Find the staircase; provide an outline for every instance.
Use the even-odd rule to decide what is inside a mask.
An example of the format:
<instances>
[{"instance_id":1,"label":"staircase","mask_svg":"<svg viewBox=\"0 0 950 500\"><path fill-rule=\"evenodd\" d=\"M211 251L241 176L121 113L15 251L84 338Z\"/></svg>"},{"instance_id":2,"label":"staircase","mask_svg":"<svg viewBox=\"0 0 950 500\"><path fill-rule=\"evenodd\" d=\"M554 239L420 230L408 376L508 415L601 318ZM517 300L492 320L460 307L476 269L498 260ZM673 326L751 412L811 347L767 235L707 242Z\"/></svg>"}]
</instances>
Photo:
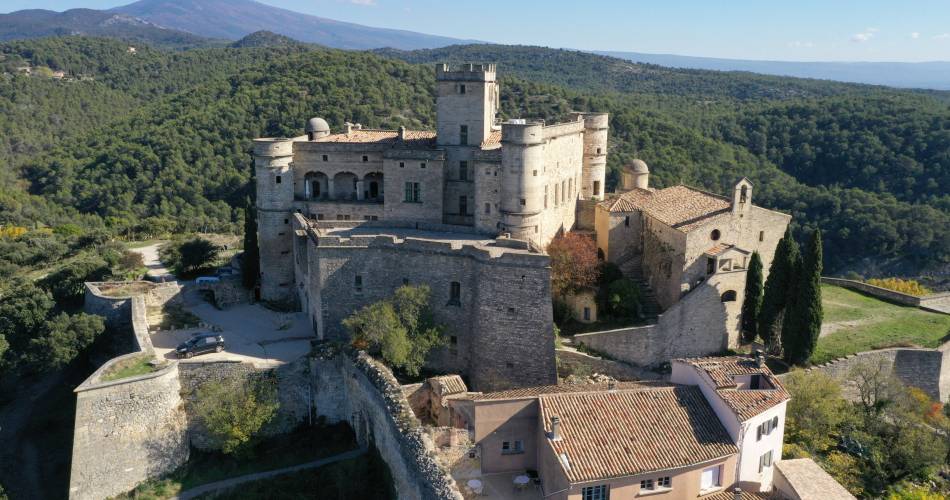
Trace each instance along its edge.
<instances>
[{"instance_id":1,"label":"staircase","mask_svg":"<svg viewBox=\"0 0 950 500\"><path fill-rule=\"evenodd\" d=\"M651 323L655 322L661 311L661 308L652 289L649 284L643 272L642 263L642 254L630 252L624 254L620 259L618 266L625 277L629 279L637 285L639 291L640 305L640 313L641 317Z\"/></svg>"}]
</instances>

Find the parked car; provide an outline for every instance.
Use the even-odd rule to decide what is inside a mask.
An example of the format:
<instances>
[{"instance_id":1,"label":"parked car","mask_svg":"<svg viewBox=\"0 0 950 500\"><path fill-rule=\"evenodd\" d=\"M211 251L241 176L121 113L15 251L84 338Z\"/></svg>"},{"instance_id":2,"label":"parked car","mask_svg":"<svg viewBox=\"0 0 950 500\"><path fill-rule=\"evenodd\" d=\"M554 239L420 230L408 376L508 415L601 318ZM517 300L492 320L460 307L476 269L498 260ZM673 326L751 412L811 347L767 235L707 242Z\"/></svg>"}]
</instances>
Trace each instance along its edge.
<instances>
[{"instance_id":1,"label":"parked car","mask_svg":"<svg viewBox=\"0 0 950 500\"><path fill-rule=\"evenodd\" d=\"M180 344L176 347L176 353L179 358L190 358L198 354L213 352L222 352L225 348L225 341L222 335L211 333L196 335L187 341Z\"/></svg>"}]
</instances>

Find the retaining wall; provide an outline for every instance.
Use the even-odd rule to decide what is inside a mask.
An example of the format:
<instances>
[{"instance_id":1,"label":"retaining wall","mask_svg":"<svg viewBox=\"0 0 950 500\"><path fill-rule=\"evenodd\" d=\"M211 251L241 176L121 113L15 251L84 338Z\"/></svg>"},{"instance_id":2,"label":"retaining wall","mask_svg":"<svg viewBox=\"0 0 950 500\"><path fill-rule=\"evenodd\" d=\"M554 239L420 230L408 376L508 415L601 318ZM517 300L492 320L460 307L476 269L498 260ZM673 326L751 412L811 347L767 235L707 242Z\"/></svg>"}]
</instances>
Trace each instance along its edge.
<instances>
[{"instance_id":1,"label":"retaining wall","mask_svg":"<svg viewBox=\"0 0 950 500\"><path fill-rule=\"evenodd\" d=\"M906 385L919 388L935 400L947 402L950 396L950 341L935 349L909 348L892 348L861 352L806 369L824 372L842 383L844 395L850 399L858 397L857 389L852 377L853 370L864 364L880 365L886 373L890 373ZM779 379L784 379L788 374L782 374Z\"/></svg>"},{"instance_id":2,"label":"retaining wall","mask_svg":"<svg viewBox=\"0 0 950 500\"><path fill-rule=\"evenodd\" d=\"M907 305L945 314L950 314L950 292L944 292L920 296L915 296L876 286L860 281L836 278L821 277L822 283L829 284L860 291L870 295L901 304Z\"/></svg>"}]
</instances>

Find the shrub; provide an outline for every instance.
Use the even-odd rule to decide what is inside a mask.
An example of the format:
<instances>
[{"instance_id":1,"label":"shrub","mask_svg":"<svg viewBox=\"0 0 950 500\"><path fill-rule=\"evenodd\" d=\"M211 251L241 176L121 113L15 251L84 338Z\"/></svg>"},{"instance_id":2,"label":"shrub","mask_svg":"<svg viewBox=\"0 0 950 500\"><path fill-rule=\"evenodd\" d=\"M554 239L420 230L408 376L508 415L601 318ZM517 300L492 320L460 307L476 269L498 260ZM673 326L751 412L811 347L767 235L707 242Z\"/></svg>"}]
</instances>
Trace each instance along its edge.
<instances>
[{"instance_id":1,"label":"shrub","mask_svg":"<svg viewBox=\"0 0 950 500\"><path fill-rule=\"evenodd\" d=\"M925 287L915 280L906 280L892 277L880 279L874 278L866 280L868 284L911 295L920 296L930 294L931 290Z\"/></svg>"},{"instance_id":2,"label":"shrub","mask_svg":"<svg viewBox=\"0 0 950 500\"><path fill-rule=\"evenodd\" d=\"M607 290L607 304L610 314L616 317L627 319L636 317L638 312L639 300L639 290L636 284L632 281L625 278L621 278L610 283Z\"/></svg>"},{"instance_id":3,"label":"shrub","mask_svg":"<svg viewBox=\"0 0 950 500\"><path fill-rule=\"evenodd\" d=\"M558 297L563 297L572 292L595 287L600 277L600 263L597 256L596 242L588 236L572 232L568 232L554 238L546 249L551 261L551 278L552 294Z\"/></svg>"},{"instance_id":4,"label":"shrub","mask_svg":"<svg viewBox=\"0 0 950 500\"><path fill-rule=\"evenodd\" d=\"M276 383L276 379L263 375L252 375L247 378L234 377L218 381L207 382L198 388L194 403L195 413L207 429L216 448L227 454L243 453L249 451L264 425L273 419L279 407Z\"/></svg>"}]
</instances>

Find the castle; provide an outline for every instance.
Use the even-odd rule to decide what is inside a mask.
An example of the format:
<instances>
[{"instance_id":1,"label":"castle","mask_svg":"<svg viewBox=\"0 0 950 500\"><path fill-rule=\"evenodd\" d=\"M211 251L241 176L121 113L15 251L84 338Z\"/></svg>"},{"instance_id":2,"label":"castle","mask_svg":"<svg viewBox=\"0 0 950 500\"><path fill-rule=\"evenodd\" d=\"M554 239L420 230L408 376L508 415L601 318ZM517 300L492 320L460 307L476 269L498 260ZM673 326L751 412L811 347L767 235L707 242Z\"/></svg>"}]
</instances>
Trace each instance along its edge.
<instances>
[{"instance_id":1,"label":"castle","mask_svg":"<svg viewBox=\"0 0 950 500\"><path fill-rule=\"evenodd\" d=\"M761 253L766 270L790 217L751 205L752 184L742 179L730 199L684 186L650 189L646 164L638 161L626 168L621 192L605 195L608 116L604 113L572 113L568 121L552 124L522 119L498 122L499 89L493 64L468 64L457 67L437 64L437 131L376 130L349 123L336 134L322 118L311 119L300 137L257 139L254 146L256 172L261 300L292 305L308 312L319 339L345 339L340 321L362 306L387 297L402 284L429 284L436 320L448 326L448 345L430 357L431 368L463 374L478 391L556 383L549 261L543 249L560 232L575 230L593 232L603 258L616 263L632 278L638 279L664 312L648 331L612 332L602 337L586 336L584 342L629 361L646 364L721 351L736 344L746 265L752 250Z\"/></svg>"}]
</instances>

